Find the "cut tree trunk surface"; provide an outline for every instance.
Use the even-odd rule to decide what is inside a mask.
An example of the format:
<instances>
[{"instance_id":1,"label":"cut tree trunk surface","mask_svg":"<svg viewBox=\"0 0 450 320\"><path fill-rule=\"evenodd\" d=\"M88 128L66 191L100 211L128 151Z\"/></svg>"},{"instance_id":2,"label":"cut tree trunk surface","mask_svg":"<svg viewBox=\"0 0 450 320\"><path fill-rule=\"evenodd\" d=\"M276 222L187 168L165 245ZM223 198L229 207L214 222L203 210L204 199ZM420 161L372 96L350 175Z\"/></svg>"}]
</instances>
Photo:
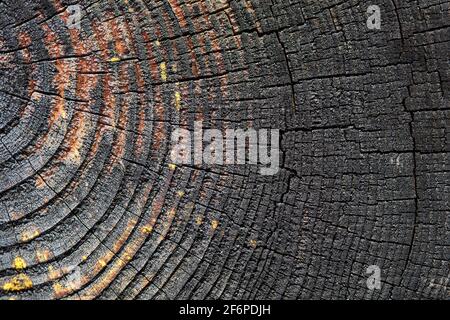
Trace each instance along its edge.
<instances>
[{"instance_id":1,"label":"cut tree trunk surface","mask_svg":"<svg viewBox=\"0 0 450 320\"><path fill-rule=\"evenodd\" d=\"M0 0L0 297L4 299L369 299L449 299L450 157L450 66L450 2L446 0L321 1L317 0ZM263 176L255 165L172 165L170 154L172 133L179 127L192 130L197 120L207 129L280 129L280 171L273 176ZM380 6L381 29L369 28L370 5ZM380 267L381 288L369 289L366 282L374 277L368 266ZM79 26L72 24L78 5L82 16Z\"/></svg>"}]
</instances>

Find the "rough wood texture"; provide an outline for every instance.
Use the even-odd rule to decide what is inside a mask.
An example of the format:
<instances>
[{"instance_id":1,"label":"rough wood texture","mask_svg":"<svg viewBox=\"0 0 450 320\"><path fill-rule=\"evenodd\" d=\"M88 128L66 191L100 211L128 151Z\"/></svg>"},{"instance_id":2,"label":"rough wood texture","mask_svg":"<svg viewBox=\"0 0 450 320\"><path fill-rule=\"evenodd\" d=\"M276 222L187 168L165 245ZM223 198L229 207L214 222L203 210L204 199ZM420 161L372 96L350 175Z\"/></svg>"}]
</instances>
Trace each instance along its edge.
<instances>
[{"instance_id":1,"label":"rough wood texture","mask_svg":"<svg viewBox=\"0 0 450 320\"><path fill-rule=\"evenodd\" d=\"M449 216L450 208L449 1L445 0L320 0L78 0L1 0L0 11L0 297L5 299L82 298L117 299L231 299L308 299L312 298L351 299L428 298L449 299ZM282 167L277 175L263 177L254 166L169 166L170 133L178 126L190 127L195 119L212 128L277 128L281 129ZM83 16L80 30L67 28L67 5L81 4ZM378 265L382 271L382 290L367 290L367 266ZM367 29L367 9L372 3L381 6L382 30Z\"/></svg>"}]
</instances>

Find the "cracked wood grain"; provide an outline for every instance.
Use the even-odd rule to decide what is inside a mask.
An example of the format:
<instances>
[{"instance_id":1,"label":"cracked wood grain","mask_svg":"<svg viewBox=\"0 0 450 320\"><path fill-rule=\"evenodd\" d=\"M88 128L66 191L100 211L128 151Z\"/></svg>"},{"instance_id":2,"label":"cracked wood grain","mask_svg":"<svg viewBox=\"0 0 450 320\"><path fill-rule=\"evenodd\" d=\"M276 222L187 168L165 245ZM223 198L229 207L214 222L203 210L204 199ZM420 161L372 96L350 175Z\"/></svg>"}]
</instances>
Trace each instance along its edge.
<instances>
[{"instance_id":1,"label":"cracked wood grain","mask_svg":"<svg viewBox=\"0 0 450 320\"><path fill-rule=\"evenodd\" d=\"M3 0L0 9L0 299L449 299L450 147L449 58L450 47L449 0L366 1L264 0ZM179 127L192 128L194 121L203 121L205 126L221 130L254 128L281 129L281 169L275 176L260 176L256 167L245 165L206 166L170 164L170 134ZM381 30L368 30L366 9L374 3L381 7ZM366 269L372 264L381 267L382 289L368 290ZM70 5L80 5L82 15L80 29L68 27Z\"/></svg>"}]
</instances>

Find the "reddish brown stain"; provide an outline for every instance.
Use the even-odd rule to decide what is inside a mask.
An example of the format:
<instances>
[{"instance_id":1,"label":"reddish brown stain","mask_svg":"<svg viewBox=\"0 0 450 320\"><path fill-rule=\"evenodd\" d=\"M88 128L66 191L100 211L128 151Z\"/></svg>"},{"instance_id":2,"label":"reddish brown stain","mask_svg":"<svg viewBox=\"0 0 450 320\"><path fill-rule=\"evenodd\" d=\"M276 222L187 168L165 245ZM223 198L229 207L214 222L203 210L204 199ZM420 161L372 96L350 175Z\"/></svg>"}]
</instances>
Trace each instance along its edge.
<instances>
[{"instance_id":1,"label":"reddish brown stain","mask_svg":"<svg viewBox=\"0 0 450 320\"><path fill-rule=\"evenodd\" d=\"M169 4L171 5L172 9L176 16L181 28L186 28L187 26L186 18L185 18L183 10L177 0L168 0Z\"/></svg>"}]
</instances>

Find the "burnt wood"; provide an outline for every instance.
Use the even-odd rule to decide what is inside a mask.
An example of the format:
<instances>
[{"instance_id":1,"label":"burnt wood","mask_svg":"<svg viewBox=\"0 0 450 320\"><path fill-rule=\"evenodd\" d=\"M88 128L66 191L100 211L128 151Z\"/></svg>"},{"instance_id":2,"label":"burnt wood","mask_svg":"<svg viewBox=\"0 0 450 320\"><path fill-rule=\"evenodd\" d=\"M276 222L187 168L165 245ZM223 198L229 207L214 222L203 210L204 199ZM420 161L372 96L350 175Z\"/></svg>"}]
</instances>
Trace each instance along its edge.
<instances>
[{"instance_id":1,"label":"burnt wood","mask_svg":"<svg viewBox=\"0 0 450 320\"><path fill-rule=\"evenodd\" d=\"M346 0L99 0L1 0L0 5L0 298L10 299L449 299L450 156L449 51L450 37L449 0ZM203 121L204 127L219 129L260 128L280 130L281 166L278 174L264 177L252 165L172 165L170 159L170 134L179 127L192 129L194 121ZM368 290L366 269L373 264L381 267L381 290ZM367 28L368 6L377 4L381 10L381 30ZM78 29L70 25L70 5L79 5L83 16Z\"/></svg>"}]
</instances>

